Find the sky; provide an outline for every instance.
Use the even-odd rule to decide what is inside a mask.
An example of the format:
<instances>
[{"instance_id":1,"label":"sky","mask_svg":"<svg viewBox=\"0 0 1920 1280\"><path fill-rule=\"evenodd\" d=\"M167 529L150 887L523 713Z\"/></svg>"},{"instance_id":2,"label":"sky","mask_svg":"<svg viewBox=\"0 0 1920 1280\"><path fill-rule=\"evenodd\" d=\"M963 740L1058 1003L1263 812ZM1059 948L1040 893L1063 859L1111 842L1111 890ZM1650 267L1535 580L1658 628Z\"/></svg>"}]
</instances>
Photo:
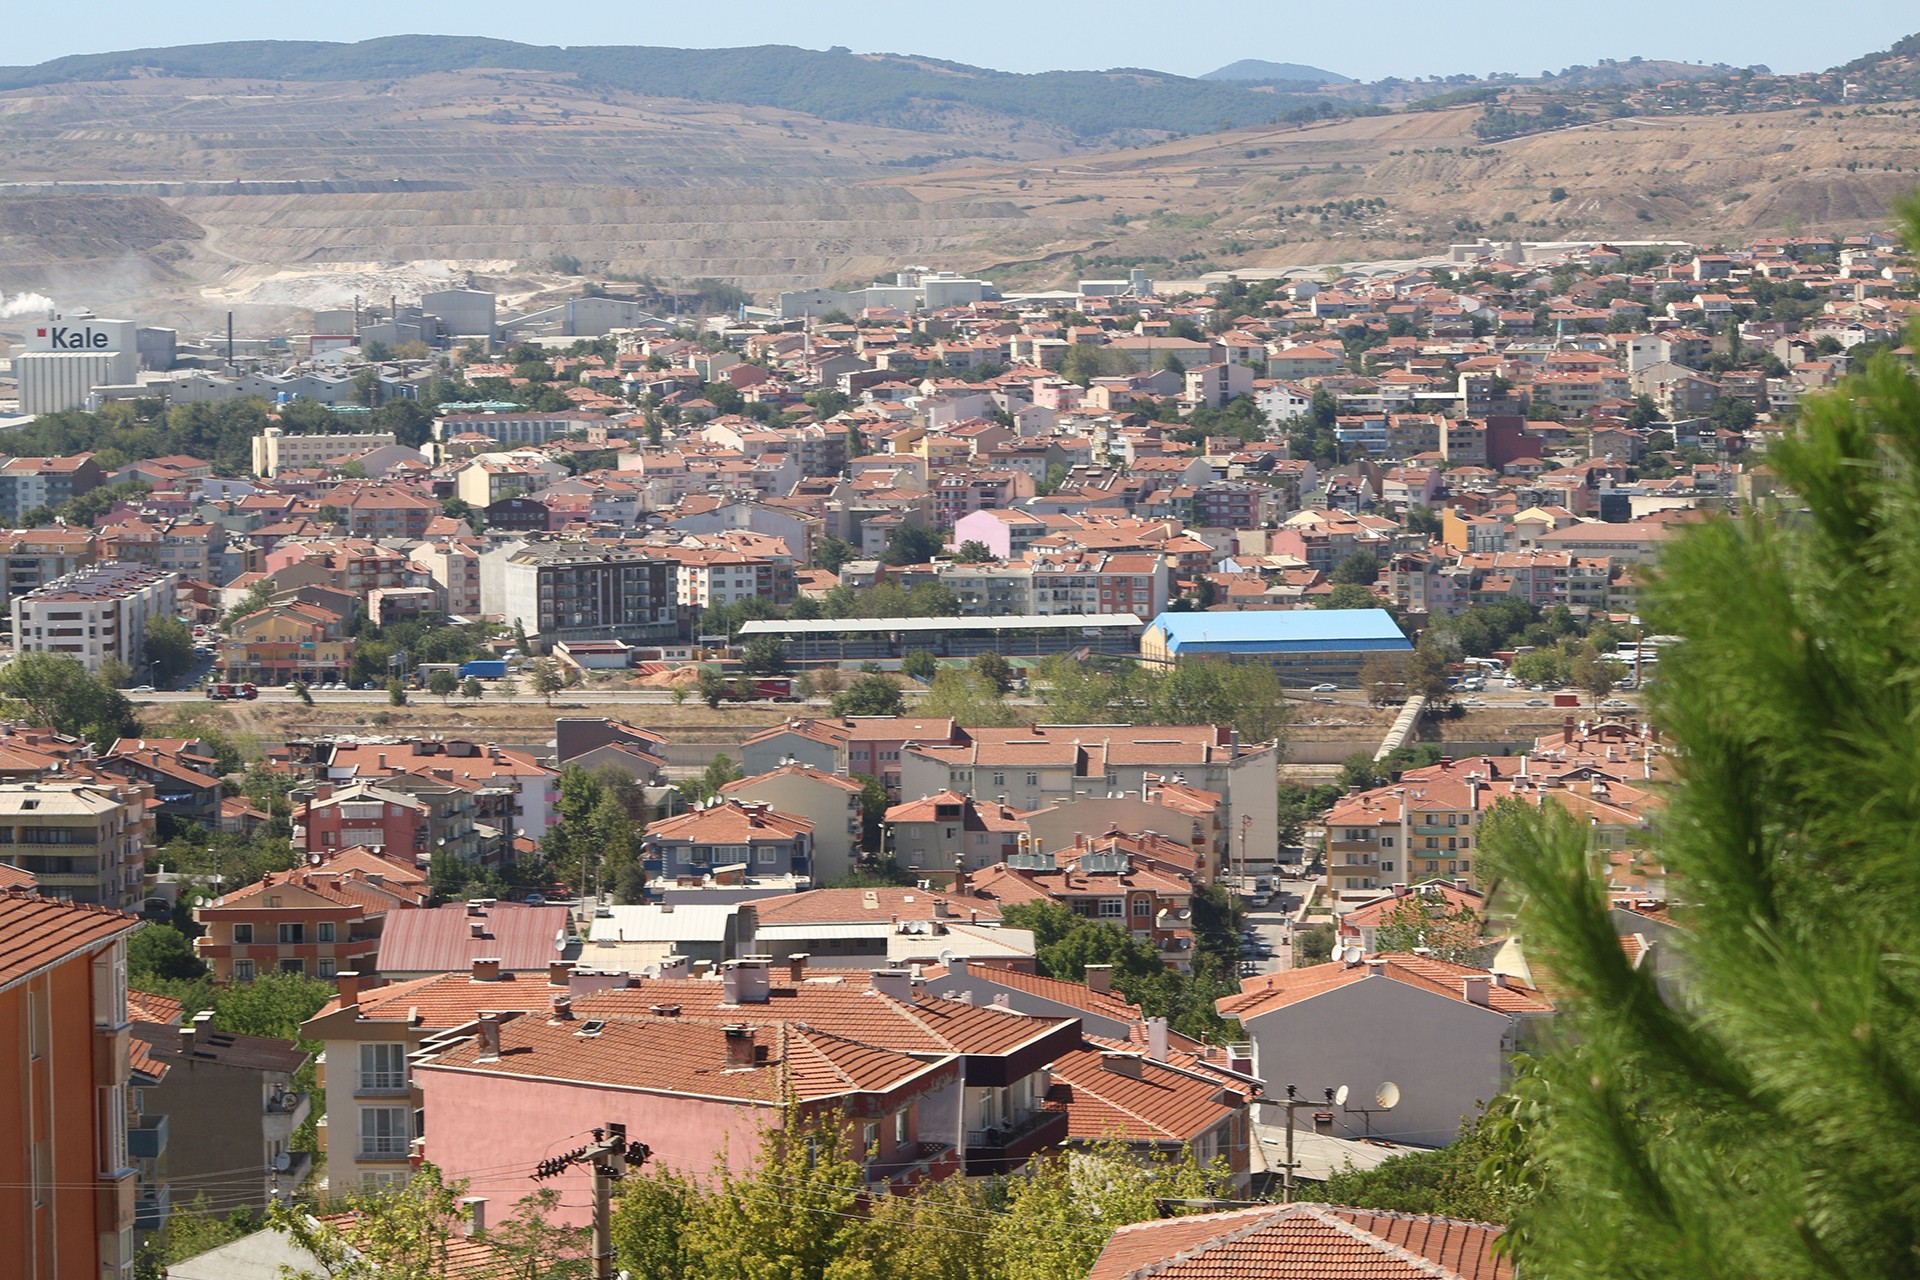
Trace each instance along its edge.
<instances>
[{"instance_id":1,"label":"sky","mask_svg":"<svg viewBox=\"0 0 1920 1280\"><path fill-rule=\"evenodd\" d=\"M1244 57L1308 64L1362 79L1501 72L1530 76L1604 58L1649 57L1798 71L1826 69L1920 29L1920 7L1911 0L1851 0L1831 11L1845 21L1826 22L1803 0L1617 0L1588 10L1547 3L1530 7L1503 0L1374 0L1370 3L1190 0L975 0L959 5L873 0L740 0L695 4L637 0L576 0L554 8L513 0L270 5L254 0L96 0L90 4L31 3L11 7L0 62L25 66L70 54L231 40L290 39L346 41L408 33L480 35L540 44L639 44L688 47L789 44L818 49L842 44L858 52L918 53L1010 71L1136 66L1195 76Z\"/></svg>"}]
</instances>

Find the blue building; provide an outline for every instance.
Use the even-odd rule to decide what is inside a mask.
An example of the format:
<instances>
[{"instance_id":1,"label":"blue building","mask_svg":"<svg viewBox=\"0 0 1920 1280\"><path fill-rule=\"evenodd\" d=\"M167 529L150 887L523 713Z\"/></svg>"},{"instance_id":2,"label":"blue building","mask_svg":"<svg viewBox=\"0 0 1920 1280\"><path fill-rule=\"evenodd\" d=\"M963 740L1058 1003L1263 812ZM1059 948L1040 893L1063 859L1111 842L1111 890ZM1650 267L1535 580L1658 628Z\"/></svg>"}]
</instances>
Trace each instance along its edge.
<instances>
[{"instance_id":1,"label":"blue building","mask_svg":"<svg viewBox=\"0 0 1920 1280\"><path fill-rule=\"evenodd\" d=\"M1385 609L1326 610L1304 609L1226 612L1166 612L1156 617L1141 637L1142 661L1162 665L1207 658L1270 662L1286 683L1354 682L1365 659L1376 653L1410 653L1413 646Z\"/></svg>"}]
</instances>

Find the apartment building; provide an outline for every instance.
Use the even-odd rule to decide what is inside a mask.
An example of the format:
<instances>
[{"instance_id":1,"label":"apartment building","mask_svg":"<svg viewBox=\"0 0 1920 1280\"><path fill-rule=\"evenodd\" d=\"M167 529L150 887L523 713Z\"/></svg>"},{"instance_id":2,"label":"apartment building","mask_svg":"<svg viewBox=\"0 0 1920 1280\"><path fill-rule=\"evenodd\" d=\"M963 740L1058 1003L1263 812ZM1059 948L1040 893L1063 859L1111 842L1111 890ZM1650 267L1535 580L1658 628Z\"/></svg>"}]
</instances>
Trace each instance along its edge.
<instances>
[{"instance_id":1,"label":"apartment building","mask_svg":"<svg viewBox=\"0 0 1920 1280\"><path fill-rule=\"evenodd\" d=\"M726 784L721 790L721 797L767 806L776 812L799 818L811 824L812 850L812 876L822 881L838 880L852 872L858 857L863 826L862 785L850 778L795 763Z\"/></svg>"},{"instance_id":2,"label":"apartment building","mask_svg":"<svg viewBox=\"0 0 1920 1280\"><path fill-rule=\"evenodd\" d=\"M268 427L252 440L252 471L255 476L272 478L284 469L298 470L317 467L339 458L356 456L377 448L396 445L396 438L391 432L371 432L288 434L282 427Z\"/></svg>"},{"instance_id":3,"label":"apartment building","mask_svg":"<svg viewBox=\"0 0 1920 1280\"><path fill-rule=\"evenodd\" d=\"M327 1110L318 1125L319 1145L326 1158L329 1186L340 1190L371 1189L403 1183L411 1176L412 1142L420 1133L421 1096L415 1089L410 1060L433 1036L472 1023L482 1011L547 1011L554 994L566 994L569 965L557 962L548 972L521 976L482 964L375 988L356 970L337 974L338 995L301 1026L301 1039L323 1042L318 1083L327 1090Z\"/></svg>"},{"instance_id":4,"label":"apartment building","mask_svg":"<svg viewBox=\"0 0 1920 1280\"><path fill-rule=\"evenodd\" d=\"M729 798L699 809L652 823L645 829L644 864L651 877L702 876L718 867L747 866L749 874L813 876L813 823L804 817L780 812L768 805Z\"/></svg>"},{"instance_id":5,"label":"apartment building","mask_svg":"<svg viewBox=\"0 0 1920 1280\"><path fill-rule=\"evenodd\" d=\"M1193 937L1189 922L1193 881L1138 863L1125 850L1081 846L1057 855L1050 853L1015 853L1007 862L984 869L971 875L971 894L997 902L1003 908L1029 902L1051 901L1065 906L1078 915L1124 928L1138 941L1151 945L1167 965L1183 971L1191 968Z\"/></svg>"},{"instance_id":6,"label":"apartment building","mask_svg":"<svg viewBox=\"0 0 1920 1280\"><path fill-rule=\"evenodd\" d=\"M145 665L145 626L151 618L177 616L176 574L138 565L104 561L75 571L12 600L11 609L13 635L17 653L50 652L74 658L96 675L110 659L137 671Z\"/></svg>"},{"instance_id":7,"label":"apartment building","mask_svg":"<svg viewBox=\"0 0 1920 1280\"><path fill-rule=\"evenodd\" d=\"M147 827L142 796L151 794L150 789L89 783L43 781L0 784L0 862L32 874L45 896L124 910L138 909L142 896Z\"/></svg>"},{"instance_id":8,"label":"apartment building","mask_svg":"<svg viewBox=\"0 0 1920 1280\"><path fill-rule=\"evenodd\" d=\"M0 1092L10 1103L0 1110L0 1274L25 1280L132 1280L135 1260L136 1160L145 1151L158 1158L165 1129L130 1121L131 1038L127 994L127 940L141 925L137 917L98 906L56 901L19 890L0 891L0 936L8 941L0 967L0 1041L10 1048L0 1059Z\"/></svg>"},{"instance_id":9,"label":"apartment building","mask_svg":"<svg viewBox=\"0 0 1920 1280\"><path fill-rule=\"evenodd\" d=\"M674 640L680 636L677 566L673 560L643 551L594 547L581 543L537 543L485 552L480 563L484 611L502 615L539 639L620 639L632 643Z\"/></svg>"},{"instance_id":10,"label":"apartment building","mask_svg":"<svg viewBox=\"0 0 1920 1280\"><path fill-rule=\"evenodd\" d=\"M93 564L98 558L98 539L91 531L60 527L48 529L19 529L0 534L0 601L8 601Z\"/></svg>"},{"instance_id":11,"label":"apartment building","mask_svg":"<svg viewBox=\"0 0 1920 1280\"><path fill-rule=\"evenodd\" d=\"M71 499L90 491L105 482L104 472L90 452L60 457L8 457L0 463L0 520L11 527L23 523L23 517L36 511L57 509Z\"/></svg>"},{"instance_id":12,"label":"apartment building","mask_svg":"<svg viewBox=\"0 0 1920 1280\"><path fill-rule=\"evenodd\" d=\"M390 910L424 905L425 894L416 887L388 883L375 872L373 878L357 873L315 873L305 869L267 874L259 882L229 893L194 911L194 919L206 932L194 940L195 951L219 983L247 982L270 972L290 972L326 979L346 970L371 970L379 947L381 922Z\"/></svg>"},{"instance_id":13,"label":"apartment building","mask_svg":"<svg viewBox=\"0 0 1920 1280\"><path fill-rule=\"evenodd\" d=\"M294 1088L294 1079L310 1056L293 1041L216 1031L211 1010L182 1023L133 1022L132 1034L143 1047L134 1077L140 1092L143 1120L166 1131L166 1172L169 1184L183 1187L182 1200L193 1200L197 1188L219 1185L223 1203L263 1211L276 1192L285 1193L301 1185L313 1166L311 1154L293 1150L293 1134L310 1116L312 1097ZM150 1217L144 1210L137 1224L142 1228L165 1226L171 1196L166 1204L155 1203Z\"/></svg>"}]
</instances>

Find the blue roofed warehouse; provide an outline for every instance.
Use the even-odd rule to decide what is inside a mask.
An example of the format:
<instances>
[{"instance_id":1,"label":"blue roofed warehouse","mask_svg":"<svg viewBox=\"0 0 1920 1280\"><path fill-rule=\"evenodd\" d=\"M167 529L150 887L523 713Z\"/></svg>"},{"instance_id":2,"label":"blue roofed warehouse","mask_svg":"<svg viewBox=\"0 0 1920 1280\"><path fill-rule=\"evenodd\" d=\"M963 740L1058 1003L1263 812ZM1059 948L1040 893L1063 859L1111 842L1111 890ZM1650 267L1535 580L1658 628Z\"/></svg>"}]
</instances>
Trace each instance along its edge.
<instances>
[{"instance_id":1,"label":"blue roofed warehouse","mask_svg":"<svg viewBox=\"0 0 1920 1280\"><path fill-rule=\"evenodd\" d=\"M1356 680L1362 663L1374 653L1408 653L1414 648L1385 609L1320 610L1304 609L1225 612L1168 612L1157 615L1141 637L1141 658L1144 663L1165 665L1205 658L1269 662L1287 684Z\"/></svg>"}]
</instances>

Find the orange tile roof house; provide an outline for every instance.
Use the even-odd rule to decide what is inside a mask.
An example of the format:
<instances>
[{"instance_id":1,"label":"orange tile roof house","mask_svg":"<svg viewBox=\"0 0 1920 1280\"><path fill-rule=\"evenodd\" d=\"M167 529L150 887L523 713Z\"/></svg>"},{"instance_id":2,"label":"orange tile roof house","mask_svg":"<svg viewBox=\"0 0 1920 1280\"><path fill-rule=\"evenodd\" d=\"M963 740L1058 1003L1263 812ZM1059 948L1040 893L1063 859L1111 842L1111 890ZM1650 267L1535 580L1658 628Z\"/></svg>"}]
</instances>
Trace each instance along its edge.
<instances>
[{"instance_id":1,"label":"orange tile roof house","mask_svg":"<svg viewBox=\"0 0 1920 1280\"><path fill-rule=\"evenodd\" d=\"M1083 847L1057 855L1042 852L1016 856L1011 862L975 873L970 879L973 897L994 899L1004 907L1043 900L1061 903L1081 916L1114 924L1155 947L1164 962L1183 971L1191 967L1193 938L1189 923L1193 881L1150 868L1123 849L1106 850Z\"/></svg>"},{"instance_id":2,"label":"orange tile roof house","mask_svg":"<svg viewBox=\"0 0 1920 1280\"><path fill-rule=\"evenodd\" d=\"M1419 955L1396 953L1300 968L1243 980L1241 991L1216 1002L1221 1015L1240 1021L1252 1046L1251 1072L1272 1095L1290 1083L1317 1088L1346 1084L1356 1097L1371 1097L1384 1081L1398 1084L1402 1101L1393 1109L1368 1115L1343 1109L1332 1111L1335 1134L1344 1137L1372 1136L1415 1145L1440 1146L1452 1141L1461 1122L1506 1085L1512 1053L1528 1044L1555 1009L1542 993L1505 975Z\"/></svg>"},{"instance_id":3,"label":"orange tile roof house","mask_svg":"<svg viewBox=\"0 0 1920 1280\"><path fill-rule=\"evenodd\" d=\"M301 1026L301 1038L324 1043L320 1084L328 1090L327 1113L317 1129L331 1186L345 1190L376 1187L406 1180L420 1097L413 1084L409 1058L434 1035L473 1022L482 1010L547 1010L554 995L568 993L571 964L556 961L543 973L532 975L507 973L494 964L478 962L463 970L372 988L359 972L343 971L337 975L338 995Z\"/></svg>"},{"instance_id":4,"label":"orange tile roof house","mask_svg":"<svg viewBox=\"0 0 1920 1280\"><path fill-rule=\"evenodd\" d=\"M126 941L141 923L137 917L101 907L60 902L9 889L0 893L0 1041L10 1048L0 1059L0 1093L12 1102L0 1111L0 1275L24 1277L116 1277L132 1274L136 1209L136 1166L131 1144L156 1138L154 1130L129 1122L130 1049Z\"/></svg>"},{"instance_id":5,"label":"orange tile roof house","mask_svg":"<svg viewBox=\"0 0 1920 1280\"><path fill-rule=\"evenodd\" d=\"M672 1017L760 1026L794 1023L865 1045L933 1062L958 1054L963 1067L959 1107L950 1114L920 1116L922 1138L941 1136L964 1147L964 1171L970 1176L1011 1171L1036 1153L1057 1146L1067 1138L1067 1117L1044 1108L1048 1064L1081 1043L1078 1019L1021 1016L1004 1010L935 997L906 970L884 970L841 978L792 980L787 969L748 959L727 965L722 981L676 978L644 979L631 986L614 986L574 997L574 1015L591 1019Z\"/></svg>"},{"instance_id":6,"label":"orange tile roof house","mask_svg":"<svg viewBox=\"0 0 1920 1280\"><path fill-rule=\"evenodd\" d=\"M312 874L303 869L266 874L259 882L227 894L195 910L194 919L206 932L194 940L195 954L209 965L217 982L248 982L268 972L291 972L331 980L339 971L371 969L380 944L381 923L390 909L420 906L421 894L397 885L391 889L358 873Z\"/></svg>"},{"instance_id":7,"label":"orange tile roof house","mask_svg":"<svg viewBox=\"0 0 1920 1280\"><path fill-rule=\"evenodd\" d=\"M1227 1276L1263 1280L1512 1280L1512 1261L1492 1248L1505 1228L1455 1219L1298 1203L1129 1224L1118 1229L1090 1270L1088 1280L1220 1280Z\"/></svg>"},{"instance_id":8,"label":"orange tile roof house","mask_svg":"<svg viewBox=\"0 0 1920 1280\"><path fill-rule=\"evenodd\" d=\"M958 1173L962 1067L956 1054L922 1057L851 1040L797 1021L742 1023L719 1017L586 1018L562 1004L549 1016L484 1014L468 1036L448 1041L414 1067L425 1105L423 1155L456 1179L482 1170L477 1182L512 1200L550 1184L562 1194L556 1221L583 1224L590 1201L590 1173L577 1167L542 1185L530 1177L557 1132L585 1131L612 1118L646 1139L651 1163L710 1182L721 1170L754 1168L768 1132L810 1116L849 1121L847 1156L862 1163L870 1192L899 1192ZM501 1174L502 1163L517 1164L525 1173Z\"/></svg>"},{"instance_id":9,"label":"orange tile roof house","mask_svg":"<svg viewBox=\"0 0 1920 1280\"><path fill-rule=\"evenodd\" d=\"M716 867L747 865L750 873L812 875L813 823L805 818L775 810L768 805L727 798L690 812L648 824L644 840L644 865L650 874L668 877L702 875Z\"/></svg>"},{"instance_id":10,"label":"orange tile roof house","mask_svg":"<svg viewBox=\"0 0 1920 1280\"><path fill-rule=\"evenodd\" d=\"M1243 1192L1248 1185L1251 1153L1251 1122L1247 1096L1223 1087L1215 1075L1192 1072L1167 1062L1164 1047L1157 1059L1151 1054L1086 1044L1053 1060L1047 1108L1068 1115L1070 1144L1091 1146L1116 1139L1144 1156L1160 1155L1175 1158L1190 1148L1201 1165L1224 1162L1232 1188Z\"/></svg>"}]
</instances>

